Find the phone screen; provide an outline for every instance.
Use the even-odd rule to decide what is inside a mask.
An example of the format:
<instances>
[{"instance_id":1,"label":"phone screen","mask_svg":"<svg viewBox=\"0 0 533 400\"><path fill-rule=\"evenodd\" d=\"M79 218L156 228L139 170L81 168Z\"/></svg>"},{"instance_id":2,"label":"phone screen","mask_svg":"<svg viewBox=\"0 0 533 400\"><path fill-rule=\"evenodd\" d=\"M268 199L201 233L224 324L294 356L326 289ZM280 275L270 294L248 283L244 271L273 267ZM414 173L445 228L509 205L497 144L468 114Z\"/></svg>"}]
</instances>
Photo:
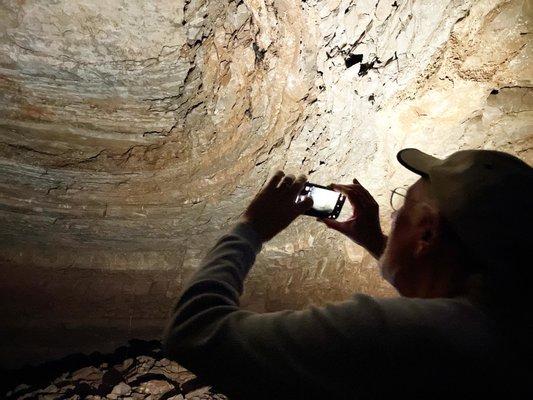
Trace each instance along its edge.
<instances>
[{"instance_id":1,"label":"phone screen","mask_svg":"<svg viewBox=\"0 0 533 400\"><path fill-rule=\"evenodd\" d=\"M313 201L313 207L305 213L311 215L325 217L336 218L340 212L345 199L345 196L338 192L322 186L310 183L306 183L306 185L297 197L296 202L300 202L308 196L312 197Z\"/></svg>"}]
</instances>

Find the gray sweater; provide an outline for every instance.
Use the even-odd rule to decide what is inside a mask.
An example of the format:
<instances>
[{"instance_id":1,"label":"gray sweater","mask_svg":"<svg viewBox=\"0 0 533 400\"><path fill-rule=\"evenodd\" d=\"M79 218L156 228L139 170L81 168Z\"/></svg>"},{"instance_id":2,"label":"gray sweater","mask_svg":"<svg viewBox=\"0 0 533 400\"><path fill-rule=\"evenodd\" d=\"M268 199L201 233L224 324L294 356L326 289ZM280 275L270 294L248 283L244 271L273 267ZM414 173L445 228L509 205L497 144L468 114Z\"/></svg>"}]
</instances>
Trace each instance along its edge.
<instances>
[{"instance_id":1,"label":"gray sweater","mask_svg":"<svg viewBox=\"0 0 533 400\"><path fill-rule=\"evenodd\" d=\"M346 300L321 307L312 305L304 310L257 313L241 309L239 303L244 281L262 247L258 234L249 224L239 222L227 233L222 235L185 286L175 307L165 335L165 347L168 355L233 399L375 399L391 396L428 396L432 398L461 398L474 394L509 394L519 386L524 387L524 378L512 370L514 365L505 356L506 352L494 323L483 311L465 297L429 299L399 297L393 298L378 298L356 293Z\"/></svg>"}]
</instances>

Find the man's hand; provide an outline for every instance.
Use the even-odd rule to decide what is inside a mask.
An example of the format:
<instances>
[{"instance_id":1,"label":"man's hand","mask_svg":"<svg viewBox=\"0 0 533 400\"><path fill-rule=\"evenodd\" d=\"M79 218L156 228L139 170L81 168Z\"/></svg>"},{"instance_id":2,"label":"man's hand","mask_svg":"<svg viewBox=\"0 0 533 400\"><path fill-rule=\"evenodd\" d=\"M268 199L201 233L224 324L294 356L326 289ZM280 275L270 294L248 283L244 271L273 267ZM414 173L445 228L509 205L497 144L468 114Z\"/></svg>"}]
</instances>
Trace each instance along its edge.
<instances>
[{"instance_id":1,"label":"man's hand","mask_svg":"<svg viewBox=\"0 0 533 400\"><path fill-rule=\"evenodd\" d=\"M305 185L306 179L306 175L300 175L296 180L294 175L285 175L283 171L278 170L260 192L255 197L245 211L240 220L249 223L258 233L264 243L271 239L288 226L291 222L308 209L312 207L313 203L312 199L309 197L299 203L295 203L297 197Z\"/></svg>"},{"instance_id":2,"label":"man's hand","mask_svg":"<svg viewBox=\"0 0 533 400\"><path fill-rule=\"evenodd\" d=\"M345 221L338 221L333 219L323 218L317 218L318 221L324 222L327 226L344 234L356 243L368 250L375 258L379 258L383 252L386 244L387 238L382 232L379 219L379 207L377 203L370 193L355 179L353 179L353 184L348 185L338 184L329 184L330 188L345 194L353 208L352 216Z\"/></svg>"}]
</instances>

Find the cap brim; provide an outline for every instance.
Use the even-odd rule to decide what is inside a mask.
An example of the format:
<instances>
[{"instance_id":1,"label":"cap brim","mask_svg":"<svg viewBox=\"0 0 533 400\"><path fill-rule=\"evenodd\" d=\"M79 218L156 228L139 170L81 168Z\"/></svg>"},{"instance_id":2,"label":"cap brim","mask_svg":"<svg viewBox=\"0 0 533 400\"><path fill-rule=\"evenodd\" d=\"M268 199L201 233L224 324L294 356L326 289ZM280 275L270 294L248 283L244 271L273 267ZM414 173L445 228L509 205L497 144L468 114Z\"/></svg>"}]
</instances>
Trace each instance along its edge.
<instances>
[{"instance_id":1,"label":"cap brim","mask_svg":"<svg viewBox=\"0 0 533 400\"><path fill-rule=\"evenodd\" d=\"M442 163L442 160L424 153L417 149L412 148L403 149L397 153L397 157L398 161L405 167L410 170L422 176L427 177L429 176L429 171L435 166Z\"/></svg>"}]
</instances>

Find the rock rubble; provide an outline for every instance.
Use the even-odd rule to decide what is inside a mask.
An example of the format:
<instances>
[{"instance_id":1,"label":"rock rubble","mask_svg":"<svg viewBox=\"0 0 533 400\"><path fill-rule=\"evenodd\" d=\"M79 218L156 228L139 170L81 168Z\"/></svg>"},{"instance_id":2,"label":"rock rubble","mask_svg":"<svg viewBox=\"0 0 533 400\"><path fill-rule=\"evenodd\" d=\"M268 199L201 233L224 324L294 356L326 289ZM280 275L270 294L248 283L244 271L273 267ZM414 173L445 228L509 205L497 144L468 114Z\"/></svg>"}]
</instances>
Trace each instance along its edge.
<instances>
[{"instance_id":1,"label":"rock rubble","mask_svg":"<svg viewBox=\"0 0 533 400\"><path fill-rule=\"evenodd\" d=\"M165 358L159 341L149 341L131 340L127 346L120 347L112 354L94 353L88 356L77 354L54 362L50 362L37 367L30 367L6 373L10 380L10 390L2 394L2 398L22 400L36 399L41 400L101 400L105 399L114 400L228 400L223 394L217 393L215 389L199 379L192 373L177 363Z\"/></svg>"}]
</instances>

